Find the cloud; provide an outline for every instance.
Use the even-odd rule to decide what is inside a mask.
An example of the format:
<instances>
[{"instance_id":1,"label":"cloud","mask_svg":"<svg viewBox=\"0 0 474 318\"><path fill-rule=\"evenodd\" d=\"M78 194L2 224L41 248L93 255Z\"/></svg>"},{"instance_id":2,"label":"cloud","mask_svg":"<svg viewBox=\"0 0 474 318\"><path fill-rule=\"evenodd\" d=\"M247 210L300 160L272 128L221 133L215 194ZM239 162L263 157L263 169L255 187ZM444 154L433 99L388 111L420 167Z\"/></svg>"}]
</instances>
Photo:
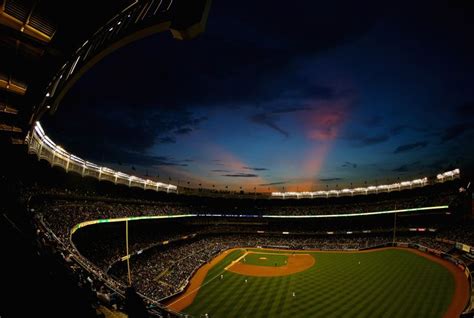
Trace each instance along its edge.
<instances>
[{"instance_id":1,"label":"cloud","mask_svg":"<svg viewBox=\"0 0 474 318\"><path fill-rule=\"evenodd\" d=\"M213 163L211 164L218 166L225 166L224 162L222 161L224 160L218 159L214 159L210 161Z\"/></svg>"},{"instance_id":2,"label":"cloud","mask_svg":"<svg viewBox=\"0 0 474 318\"><path fill-rule=\"evenodd\" d=\"M185 163L182 163L182 161L176 160L174 158L163 156L155 156L151 155L153 156L149 156L155 160L154 166L176 166L185 167L189 165Z\"/></svg>"},{"instance_id":3,"label":"cloud","mask_svg":"<svg viewBox=\"0 0 474 318\"><path fill-rule=\"evenodd\" d=\"M353 129L346 131L342 138L351 142L354 147L364 147L371 146L384 143L389 140L393 137L398 135L405 131L410 130L410 132L415 132L425 134L425 135L433 131L430 127L412 126L404 124L400 124L388 128L388 130L375 133L365 129L365 128ZM423 141L418 144L417 142L416 147L423 148L430 143L427 141ZM405 145L401 145L402 149L397 151L401 152L411 150L409 149L404 150Z\"/></svg>"},{"instance_id":4,"label":"cloud","mask_svg":"<svg viewBox=\"0 0 474 318\"><path fill-rule=\"evenodd\" d=\"M356 129L352 129L345 132L345 134L341 137L351 142L353 146L358 147L362 147L374 145L382 143L390 139L391 135L386 133L372 134L372 135L368 132L364 130Z\"/></svg>"},{"instance_id":5,"label":"cloud","mask_svg":"<svg viewBox=\"0 0 474 318\"><path fill-rule=\"evenodd\" d=\"M271 128L286 137L289 137L289 133L277 124L277 122L282 114L288 114L300 112L312 112L311 117L314 121L310 124L312 128L310 139L322 139L335 138L336 134L337 126L341 123L342 119L341 113L332 109L322 109L316 110L316 107L303 106L301 107L283 107L256 114L250 117L250 121L254 123L267 126ZM331 95L328 92L327 96L335 96L335 95L330 88L325 88L325 91L331 91ZM314 103L318 98L312 95L311 98L312 98L311 102Z\"/></svg>"},{"instance_id":6,"label":"cloud","mask_svg":"<svg viewBox=\"0 0 474 318\"><path fill-rule=\"evenodd\" d=\"M255 167L250 167L244 166L243 169L245 169L255 171L266 171L269 169L265 168Z\"/></svg>"},{"instance_id":7,"label":"cloud","mask_svg":"<svg viewBox=\"0 0 474 318\"><path fill-rule=\"evenodd\" d=\"M99 105L97 100L91 99L89 107L68 107L68 115L72 118L83 118L83 120L68 120L69 124L64 125L52 120L47 126L48 133L58 142L67 145L69 151L82 157L89 158L95 157L121 160L122 158L114 156L116 147L123 150L120 154L125 152L134 153L145 153L157 143L176 143L176 137L169 133L182 134L197 129L208 117L196 117L193 112L182 109L164 109L155 107L146 111L135 110L126 108L115 101L105 101Z\"/></svg>"},{"instance_id":8,"label":"cloud","mask_svg":"<svg viewBox=\"0 0 474 318\"><path fill-rule=\"evenodd\" d=\"M413 170L420 164L420 161L415 161L415 162L404 164L400 166L393 169L391 170L394 172L400 172L398 173L407 172Z\"/></svg>"},{"instance_id":9,"label":"cloud","mask_svg":"<svg viewBox=\"0 0 474 318\"><path fill-rule=\"evenodd\" d=\"M337 98L337 95L334 89L328 86L318 85L314 85L309 84L311 85L303 86L304 88L303 92L304 92L306 96L310 96L313 98L325 100Z\"/></svg>"},{"instance_id":10,"label":"cloud","mask_svg":"<svg viewBox=\"0 0 474 318\"><path fill-rule=\"evenodd\" d=\"M117 158L121 164L127 165L146 166L174 166L185 167L189 165L179 161L171 157L163 156L157 156L153 155L134 152L125 151L120 149L116 149L109 152L116 154L111 158ZM91 160L101 161L94 156Z\"/></svg>"},{"instance_id":11,"label":"cloud","mask_svg":"<svg viewBox=\"0 0 474 318\"><path fill-rule=\"evenodd\" d=\"M435 160L431 162L425 163L427 162L424 162L424 166L428 169L437 173L444 171L451 170L453 170L448 168L453 164L450 163L453 158L451 157L453 156L449 156L444 158ZM458 163L460 157L456 158L455 162Z\"/></svg>"},{"instance_id":12,"label":"cloud","mask_svg":"<svg viewBox=\"0 0 474 318\"><path fill-rule=\"evenodd\" d=\"M329 103L326 103L322 106L317 107L311 112L307 114L304 114L303 122L305 126L306 135L309 139L324 142L333 140L337 138L339 133L340 128L347 118L347 107L348 101L344 100L335 100Z\"/></svg>"},{"instance_id":13,"label":"cloud","mask_svg":"<svg viewBox=\"0 0 474 318\"><path fill-rule=\"evenodd\" d=\"M292 113L296 112L305 111L313 110L312 109L311 107L290 107L286 108L279 108L272 111L271 112L271 113L276 114Z\"/></svg>"},{"instance_id":14,"label":"cloud","mask_svg":"<svg viewBox=\"0 0 474 318\"><path fill-rule=\"evenodd\" d=\"M333 99L338 94L334 88L314 81L310 76L305 77L295 71L294 61L300 61L340 44L344 44L367 33L376 23L377 15L354 4L344 4L352 13L331 4L306 3L307 10L301 10L300 6L285 6L275 5L272 9L275 14L268 16L268 5L247 1L252 8L251 13L240 3L212 6L213 18L209 20L206 32L195 42L187 44L185 50L182 43L166 37L157 42L151 38L136 42L133 47L127 47L110 56L86 75L87 79L79 81L64 100L61 109L66 108L67 112L58 111L56 115L57 122L68 123L75 121L74 127L63 129L65 136L84 134L76 139L78 152L69 142L64 142L74 153L80 153L87 158L94 150L87 149L86 145L97 143L98 136L106 143L134 152L146 152L158 143L171 143L179 139L180 135L190 134L203 125L208 117L198 117L191 109L199 105L207 109L233 106L237 104L270 104L296 99L294 103L279 107L271 106L272 112L257 114L250 119L253 123L270 128L285 137L290 137L290 131L278 123L279 115L307 110L303 102L309 98L321 100ZM279 22L282 16L298 15L298 19L284 26ZM120 78L135 78L138 70L142 70L140 81L121 81ZM306 38L294 36L306 28ZM162 55L157 63L155 53L157 48ZM120 65L120 77L109 75L117 73L117 65ZM307 29L307 25L314 25L317 20L317 26ZM187 63L170 63L170 61L185 61ZM112 159L107 153L103 155L107 158ZM262 20L263 13L267 21Z\"/></svg>"},{"instance_id":15,"label":"cloud","mask_svg":"<svg viewBox=\"0 0 474 318\"><path fill-rule=\"evenodd\" d=\"M444 129L441 134L441 142L443 143L457 138L470 131L474 129L473 123L469 123L465 122L466 123L461 123L452 125Z\"/></svg>"},{"instance_id":16,"label":"cloud","mask_svg":"<svg viewBox=\"0 0 474 318\"><path fill-rule=\"evenodd\" d=\"M176 138L170 136L166 136L166 137L159 138L159 143L169 144L174 143L176 143Z\"/></svg>"},{"instance_id":17,"label":"cloud","mask_svg":"<svg viewBox=\"0 0 474 318\"><path fill-rule=\"evenodd\" d=\"M279 3L272 6L272 14L268 14L268 6L254 1L245 1L246 5L241 2L229 3L224 6L213 3L212 8L212 19L209 19L206 31L196 42L187 44L184 50L182 43L164 37L160 42L153 39L145 39L134 44L133 50L127 47L116 55L108 57L101 67L104 73L100 77L94 76L89 85L95 89L95 96L100 96L102 83L107 79L111 81L109 74L116 72L117 61L122 62L120 70L124 77L131 78L140 68L144 80L126 83L113 79L117 85L112 85L115 92L132 92L123 103L130 104L137 103L141 109L148 104L156 102L158 90L160 103L169 107L187 107L191 105L222 105L226 102L246 103L273 98L279 91L283 96L289 91L296 91L295 96L316 96L321 99L332 98L333 94L331 89L313 82L310 76L293 75L290 79L286 70L292 61L317 54L366 34L376 22L378 17L374 10L367 10L358 4L344 3L346 10L340 10L339 6L328 3L307 2L303 5L287 6ZM290 23L282 24L280 19L284 17L299 17ZM158 63L153 53L160 49L161 58ZM294 36L305 29L305 37ZM251 13L244 8L248 5L253 8ZM168 61L183 61L187 63L171 63ZM123 60L132 62L123 64ZM140 51L140 58L135 54ZM195 58L189 59L190 54Z\"/></svg>"},{"instance_id":18,"label":"cloud","mask_svg":"<svg viewBox=\"0 0 474 318\"><path fill-rule=\"evenodd\" d=\"M132 145L131 138L127 137L120 139L121 133L115 127L111 126L109 130L117 131L117 137L109 140L110 136L103 137L99 135L91 136L89 129L80 129L85 132L82 134L75 134L67 136L67 142L64 142L64 138L56 139L56 135L51 137L55 140L58 140L67 145L66 149L70 152L93 162L105 164L109 163L112 164L119 163L124 165L143 166L175 166L184 167L188 166L187 161L177 159L169 156L161 155L155 155L147 151L148 145L148 141L143 141L140 137L148 134L137 131L136 136L133 140L135 140L135 145ZM95 125L91 124L91 130L96 131ZM90 122L95 123L94 119L91 118ZM173 140L161 140L162 142L171 141ZM75 125L73 123L69 126Z\"/></svg>"},{"instance_id":19,"label":"cloud","mask_svg":"<svg viewBox=\"0 0 474 318\"><path fill-rule=\"evenodd\" d=\"M237 173L233 174L226 174L221 176L229 177L246 178L251 178L258 177L258 175L254 174L240 173Z\"/></svg>"},{"instance_id":20,"label":"cloud","mask_svg":"<svg viewBox=\"0 0 474 318\"><path fill-rule=\"evenodd\" d=\"M455 124L446 125L444 128L437 132L439 134L441 143L444 143L458 138L474 130L474 101L469 101L464 103L457 107L452 107L452 113L457 119Z\"/></svg>"},{"instance_id":21,"label":"cloud","mask_svg":"<svg viewBox=\"0 0 474 318\"><path fill-rule=\"evenodd\" d=\"M382 143L386 141L390 138L389 135L380 135L376 136L368 136L361 139L359 143L360 146L368 146Z\"/></svg>"},{"instance_id":22,"label":"cloud","mask_svg":"<svg viewBox=\"0 0 474 318\"><path fill-rule=\"evenodd\" d=\"M267 183L259 184L259 186L266 186L281 185L286 184L286 182L280 181L282 182L277 182Z\"/></svg>"},{"instance_id":23,"label":"cloud","mask_svg":"<svg viewBox=\"0 0 474 318\"><path fill-rule=\"evenodd\" d=\"M343 178L320 178L319 180L322 182L327 182L338 181L343 180Z\"/></svg>"},{"instance_id":24,"label":"cloud","mask_svg":"<svg viewBox=\"0 0 474 318\"><path fill-rule=\"evenodd\" d=\"M287 138L289 137L289 133L275 123L278 118L277 116L273 116L266 113L260 113L250 117L250 121L257 124L267 126L281 134L285 137Z\"/></svg>"},{"instance_id":25,"label":"cloud","mask_svg":"<svg viewBox=\"0 0 474 318\"><path fill-rule=\"evenodd\" d=\"M392 136L397 135L411 127L407 126L409 125L395 125L397 126L393 126L390 130L390 133Z\"/></svg>"},{"instance_id":26,"label":"cloud","mask_svg":"<svg viewBox=\"0 0 474 318\"><path fill-rule=\"evenodd\" d=\"M181 128L174 131L175 134L182 135L186 135L192 132L193 130L192 128L188 127L183 127L185 128Z\"/></svg>"},{"instance_id":27,"label":"cloud","mask_svg":"<svg viewBox=\"0 0 474 318\"><path fill-rule=\"evenodd\" d=\"M348 167L357 168L357 164L346 161L341 167L347 168Z\"/></svg>"},{"instance_id":28,"label":"cloud","mask_svg":"<svg viewBox=\"0 0 474 318\"><path fill-rule=\"evenodd\" d=\"M370 127L377 126L382 122L382 116L378 115L374 115L364 120L364 122L365 124Z\"/></svg>"},{"instance_id":29,"label":"cloud","mask_svg":"<svg viewBox=\"0 0 474 318\"><path fill-rule=\"evenodd\" d=\"M214 158L222 161L224 168L216 168L219 169L227 169L232 171L231 173L227 173L220 176L227 176L237 178L250 178L246 181L248 186L266 183L268 182L265 178L253 173L245 173L242 171L243 167L251 167L251 165L240 158L233 153L228 151L228 150L217 144L211 143L206 143L201 145L207 154L209 158ZM240 181L234 180L235 183Z\"/></svg>"},{"instance_id":30,"label":"cloud","mask_svg":"<svg viewBox=\"0 0 474 318\"><path fill-rule=\"evenodd\" d=\"M226 173L230 173L230 172L229 170L221 169L214 169L210 171L213 172Z\"/></svg>"},{"instance_id":31,"label":"cloud","mask_svg":"<svg viewBox=\"0 0 474 318\"><path fill-rule=\"evenodd\" d=\"M416 149L425 148L429 143L426 141L423 141L419 142L401 145L397 147L394 151L395 154L400 153L407 152Z\"/></svg>"}]
</instances>

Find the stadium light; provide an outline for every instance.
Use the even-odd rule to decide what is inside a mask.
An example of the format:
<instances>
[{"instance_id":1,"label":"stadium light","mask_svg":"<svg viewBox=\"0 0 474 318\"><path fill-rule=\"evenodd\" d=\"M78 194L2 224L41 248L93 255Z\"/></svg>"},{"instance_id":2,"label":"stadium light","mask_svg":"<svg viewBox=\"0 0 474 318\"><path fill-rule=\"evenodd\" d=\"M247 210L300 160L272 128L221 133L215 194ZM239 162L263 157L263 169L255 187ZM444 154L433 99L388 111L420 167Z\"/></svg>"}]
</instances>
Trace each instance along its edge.
<instances>
[{"instance_id":1,"label":"stadium light","mask_svg":"<svg viewBox=\"0 0 474 318\"><path fill-rule=\"evenodd\" d=\"M37 121L26 140L29 146L29 151L35 153L39 157L48 160L51 164L60 166L67 171L81 171L82 175L94 176L100 180L103 173L104 174L115 177L115 183L120 179L129 183L129 186L138 186L135 184L143 185L144 190L154 188L158 191L165 189L169 192L178 190L176 186L171 184L157 183L151 180L146 180L136 176L132 176L109 168L100 166L92 162L87 161L68 152L63 148L55 144L45 133L39 121ZM56 156L64 160L55 160ZM152 187L147 187L147 185L152 185ZM130 184L134 181L134 185Z\"/></svg>"},{"instance_id":2,"label":"stadium light","mask_svg":"<svg viewBox=\"0 0 474 318\"><path fill-rule=\"evenodd\" d=\"M84 165L84 160L71 154L70 157L70 159L77 162L82 165L83 163Z\"/></svg>"},{"instance_id":3,"label":"stadium light","mask_svg":"<svg viewBox=\"0 0 474 318\"><path fill-rule=\"evenodd\" d=\"M286 198L317 198L333 196L341 196L358 194L362 194L385 192L391 192L391 190L401 190L403 189L424 186L429 184L428 178L426 177L421 178L408 181L397 182L392 184L388 184L354 188L348 188L340 190L319 191L311 192L272 192L271 196L285 199ZM448 178L452 180L460 175L460 169L454 169L454 170L445 172L437 175L436 177L438 181L443 182Z\"/></svg>"}]
</instances>

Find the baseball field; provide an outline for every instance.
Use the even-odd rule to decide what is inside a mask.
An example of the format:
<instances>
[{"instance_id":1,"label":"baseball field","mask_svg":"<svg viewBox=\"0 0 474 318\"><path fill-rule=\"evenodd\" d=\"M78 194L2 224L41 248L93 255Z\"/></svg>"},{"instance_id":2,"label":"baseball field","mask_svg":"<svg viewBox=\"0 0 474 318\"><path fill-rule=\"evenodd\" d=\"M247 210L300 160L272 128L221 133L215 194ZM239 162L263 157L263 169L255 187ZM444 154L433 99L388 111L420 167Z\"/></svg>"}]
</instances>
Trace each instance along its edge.
<instances>
[{"instance_id":1,"label":"baseball field","mask_svg":"<svg viewBox=\"0 0 474 318\"><path fill-rule=\"evenodd\" d=\"M458 317L465 305L469 296L468 282L464 273L451 263L433 256L410 249L394 248L386 248L364 252L316 252L258 249L237 249L226 251L201 268L192 279L185 292L167 303L171 310L184 312L192 317L392 317Z\"/></svg>"}]
</instances>

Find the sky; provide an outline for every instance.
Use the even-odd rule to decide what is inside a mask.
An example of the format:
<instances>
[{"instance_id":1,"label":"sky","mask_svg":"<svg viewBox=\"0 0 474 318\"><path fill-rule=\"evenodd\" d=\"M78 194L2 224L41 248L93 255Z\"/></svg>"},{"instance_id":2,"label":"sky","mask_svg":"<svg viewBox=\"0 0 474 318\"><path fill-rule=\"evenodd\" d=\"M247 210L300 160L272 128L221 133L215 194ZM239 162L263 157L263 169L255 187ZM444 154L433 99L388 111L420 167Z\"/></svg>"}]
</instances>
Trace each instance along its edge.
<instances>
[{"instance_id":1,"label":"sky","mask_svg":"<svg viewBox=\"0 0 474 318\"><path fill-rule=\"evenodd\" d=\"M437 4L431 2L393 6L370 1L334 1L330 3L269 1L213 1L205 33L195 39L187 41L174 40L170 33L157 34L133 43L112 53L86 73L70 91L54 115L43 119L46 133L67 150L85 159L140 176L181 185L263 191L339 189L367 184L381 184L433 175L454 168L472 172L474 161L474 18L474 5L461 1Z\"/></svg>"}]
</instances>

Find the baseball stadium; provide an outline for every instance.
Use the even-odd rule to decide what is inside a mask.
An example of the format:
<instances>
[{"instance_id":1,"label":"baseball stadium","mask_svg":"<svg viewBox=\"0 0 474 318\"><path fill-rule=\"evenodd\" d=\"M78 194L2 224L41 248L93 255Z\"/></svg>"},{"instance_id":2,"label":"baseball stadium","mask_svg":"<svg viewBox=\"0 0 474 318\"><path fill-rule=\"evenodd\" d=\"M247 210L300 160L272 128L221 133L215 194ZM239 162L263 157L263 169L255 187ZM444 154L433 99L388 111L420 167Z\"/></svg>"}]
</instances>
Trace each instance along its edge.
<instances>
[{"instance_id":1,"label":"baseball stadium","mask_svg":"<svg viewBox=\"0 0 474 318\"><path fill-rule=\"evenodd\" d=\"M239 2L217 3L210 0L132 0L106 1L103 6L93 1L55 3L50 1L4 0L0 4L0 53L0 103L0 174L3 287L0 317L190 318L265 317L385 317L474 318L474 200L471 182L474 173L473 130L472 76L472 20L465 18L474 12L473 5L386 8L370 2L323 4L304 1L300 4Z\"/></svg>"}]
</instances>

